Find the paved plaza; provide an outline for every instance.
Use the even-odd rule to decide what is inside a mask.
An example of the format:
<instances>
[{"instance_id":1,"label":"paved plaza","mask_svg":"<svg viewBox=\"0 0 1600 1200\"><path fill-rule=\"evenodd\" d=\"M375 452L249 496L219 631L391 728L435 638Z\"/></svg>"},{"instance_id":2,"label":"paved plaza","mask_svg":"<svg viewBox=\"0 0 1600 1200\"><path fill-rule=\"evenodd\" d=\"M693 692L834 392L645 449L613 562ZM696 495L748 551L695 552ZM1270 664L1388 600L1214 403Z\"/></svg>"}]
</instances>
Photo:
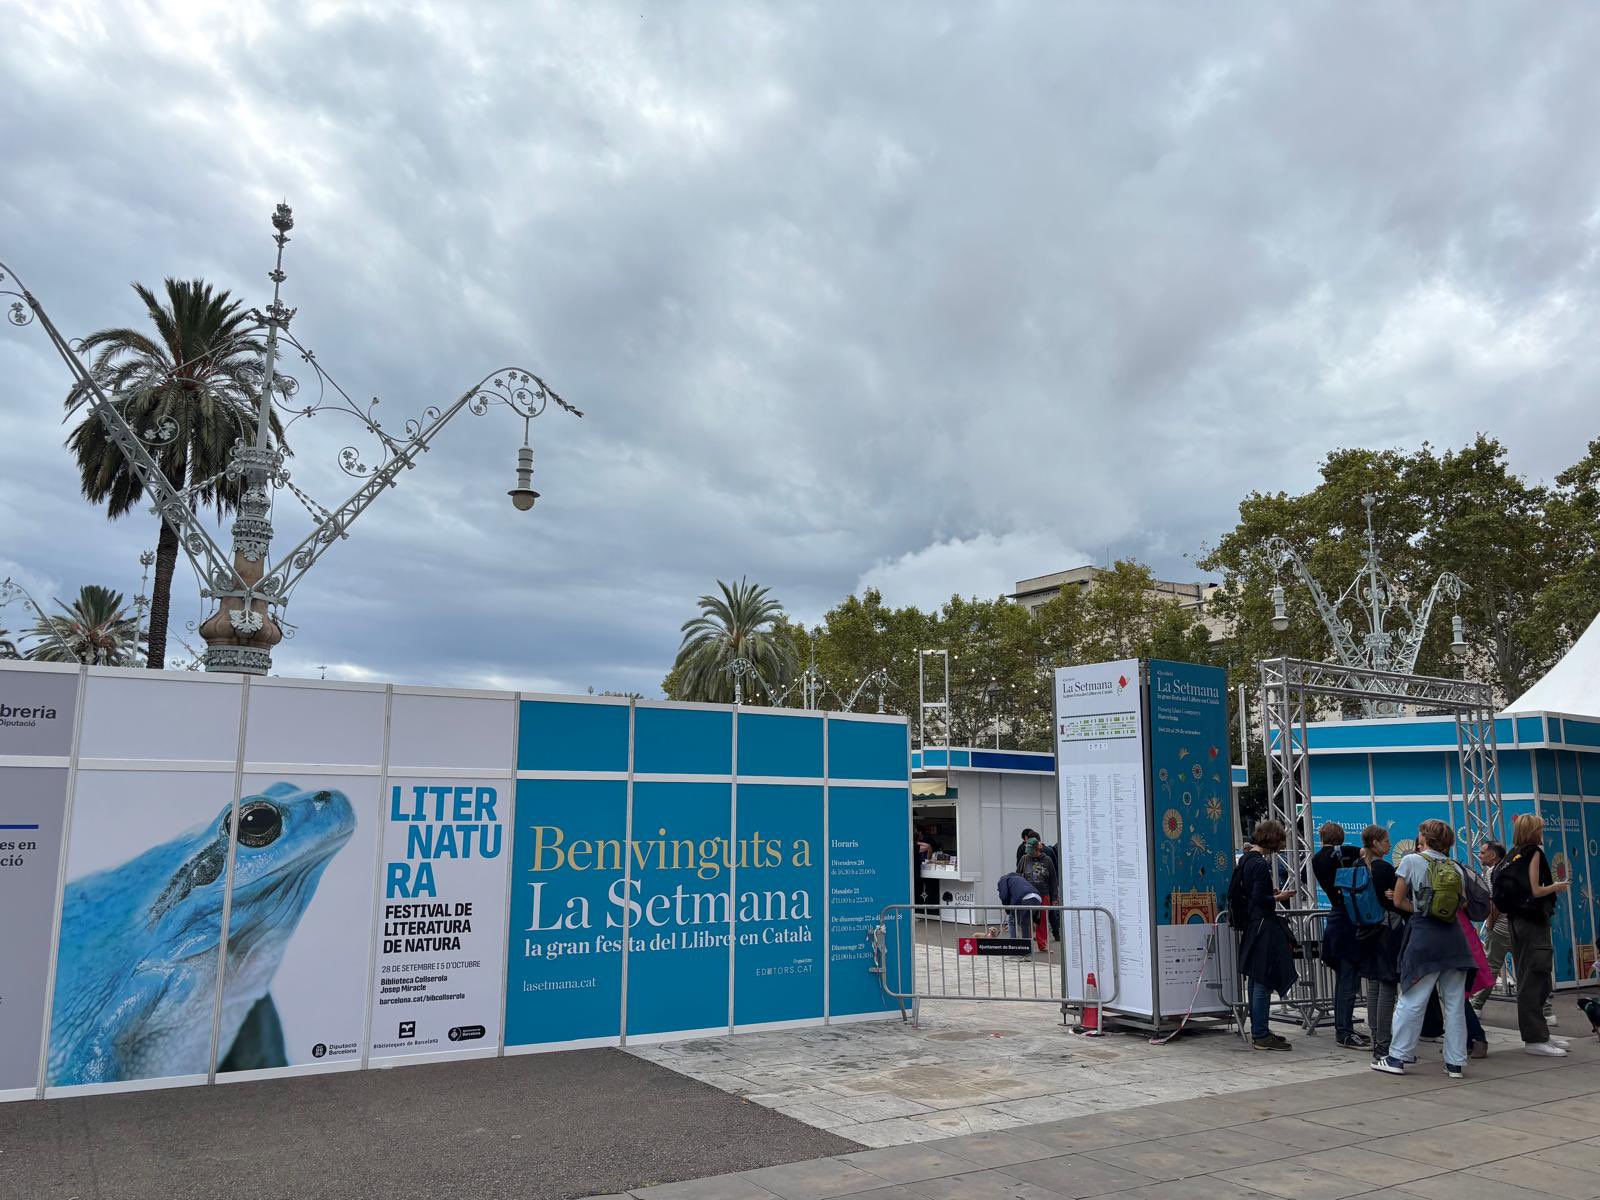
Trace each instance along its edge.
<instances>
[{"instance_id":1,"label":"paved plaza","mask_svg":"<svg viewBox=\"0 0 1600 1200\"><path fill-rule=\"evenodd\" d=\"M1502 1032L1489 1059L1472 1062L1464 1082L1445 1078L1436 1045L1423 1044L1421 1061L1405 1079L1376 1075L1358 1054L1338 1067L1299 1038L1293 1054L1139 1048L1122 1039L1110 1042L1103 1065L1081 1068L1115 1080L1144 1063L1167 1068L1106 1089L1124 1092L1113 1109L793 1163L700 1180L637 1189L625 1194L638 1200L817 1200L849 1195L877 1200L1077 1200L1104 1195L1136 1200L1230 1200L1236 1198L1331 1200L1370 1195L1393 1200L1443 1200L1585 1198L1600 1196L1600 1047L1591 1036L1574 1041L1572 1056L1561 1061L1529 1057ZM1188 1064L1210 1056L1210 1085L1187 1083ZM1007 1116L1051 1112L1048 1103L1033 1109L988 1106ZM1165 1099L1169 1086L1200 1086L1189 1099ZM1089 1103L1093 1088L1060 1096L1062 1103ZM1151 1095L1146 1105L1130 1102L1138 1089ZM1055 1073L1059 1061L1052 1058L1039 1075Z\"/></svg>"},{"instance_id":2,"label":"paved plaza","mask_svg":"<svg viewBox=\"0 0 1600 1200\"><path fill-rule=\"evenodd\" d=\"M1249 1049L1228 1030L1187 1034L1160 1048L1139 1036L1120 1034L1097 1038L1077 1036L1062 1027L1058 1009L1043 1004L969 1001L925 1004L918 1029L898 1021L791 1030L635 1048L629 1052L799 1120L874 1148L1018 1128L1051 1121L1217 1095L1269 1085L1311 1083L1366 1071L1367 1055L1337 1048L1330 1033L1296 1039L1295 1053L1266 1055ZM1498 1046L1516 1045L1509 1033L1490 1031Z\"/></svg>"}]
</instances>

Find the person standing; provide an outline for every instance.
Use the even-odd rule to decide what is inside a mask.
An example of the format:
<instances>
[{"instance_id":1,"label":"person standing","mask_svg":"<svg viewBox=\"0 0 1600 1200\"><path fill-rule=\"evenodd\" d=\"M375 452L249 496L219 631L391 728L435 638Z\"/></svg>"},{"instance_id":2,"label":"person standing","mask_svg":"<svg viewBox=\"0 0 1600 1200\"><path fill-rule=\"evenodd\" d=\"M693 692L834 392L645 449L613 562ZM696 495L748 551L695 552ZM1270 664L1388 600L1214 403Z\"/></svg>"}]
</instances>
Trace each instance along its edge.
<instances>
[{"instance_id":1,"label":"person standing","mask_svg":"<svg viewBox=\"0 0 1600 1200\"><path fill-rule=\"evenodd\" d=\"M1475 993L1470 1002L1480 1014L1492 993L1510 949L1511 930L1509 917L1492 904L1490 913L1485 922L1484 950L1488 968L1492 976L1488 985ZM1482 844L1478 852L1478 859L1487 879L1492 893L1497 874L1506 857L1505 847L1497 841L1489 841Z\"/></svg>"},{"instance_id":2,"label":"person standing","mask_svg":"<svg viewBox=\"0 0 1600 1200\"><path fill-rule=\"evenodd\" d=\"M1533 814L1518 814L1513 825L1513 850L1497 873L1494 894L1495 906L1510 917L1511 951L1516 970L1518 1023L1526 1054L1556 1057L1566 1056L1566 1041L1552 1036L1544 1013L1553 991L1553 952L1551 920L1558 896L1568 888L1567 881L1554 881L1548 859L1543 850L1544 818Z\"/></svg>"},{"instance_id":3,"label":"person standing","mask_svg":"<svg viewBox=\"0 0 1600 1200\"><path fill-rule=\"evenodd\" d=\"M1397 878L1394 866L1385 859L1390 850L1390 836L1386 827L1374 824L1363 829L1361 859L1368 869L1370 884L1385 915L1383 922L1361 932L1358 973L1366 982L1367 1016L1374 1062L1386 1057L1390 1049L1393 1014L1398 992L1398 962L1404 923L1394 905L1393 897Z\"/></svg>"},{"instance_id":4,"label":"person standing","mask_svg":"<svg viewBox=\"0 0 1600 1200\"><path fill-rule=\"evenodd\" d=\"M1298 980L1288 928L1278 913L1278 905L1290 901L1294 889L1276 890L1271 865L1264 855L1281 851L1286 843L1286 831L1281 823L1267 819L1256 824L1248 847L1236 866L1237 883L1230 887L1230 907L1236 895L1245 902L1246 915L1239 955L1240 973L1248 978L1252 1046L1258 1050L1289 1051L1293 1044L1269 1029L1271 994L1275 992L1286 998Z\"/></svg>"},{"instance_id":5,"label":"person standing","mask_svg":"<svg viewBox=\"0 0 1600 1200\"><path fill-rule=\"evenodd\" d=\"M1394 1013L1392 1037L1388 1055L1371 1063L1375 1071L1404 1075L1406 1062L1413 1061L1430 996L1437 990L1444 1019L1444 1058L1447 1076L1461 1079L1468 1056L1468 1037L1464 1013L1466 978L1476 965L1456 915L1466 901L1467 883L1461 868L1446 856L1454 844L1454 833L1443 820L1426 820L1418 827L1417 852L1406 855L1398 866L1393 901L1398 911L1409 914L1399 959L1400 990Z\"/></svg>"},{"instance_id":6,"label":"person standing","mask_svg":"<svg viewBox=\"0 0 1600 1200\"><path fill-rule=\"evenodd\" d=\"M1028 837L1018 871L1040 894L1045 907L1055 903L1060 891L1058 873L1054 859L1049 853L1038 836ZM1048 949L1049 925L1044 921L1037 921L1035 931L1036 941L1041 952Z\"/></svg>"},{"instance_id":7,"label":"person standing","mask_svg":"<svg viewBox=\"0 0 1600 1200\"><path fill-rule=\"evenodd\" d=\"M1359 984L1360 949L1357 929L1340 899L1336 878L1339 868L1353 865L1360 857L1354 847L1345 847L1346 831L1336 822L1327 822L1320 829L1321 848L1312 860L1312 871L1320 887L1329 899L1330 909L1321 946L1322 961L1335 975L1333 1014L1336 1041L1342 1048L1369 1049L1372 1040L1354 1031L1354 1007Z\"/></svg>"}]
</instances>

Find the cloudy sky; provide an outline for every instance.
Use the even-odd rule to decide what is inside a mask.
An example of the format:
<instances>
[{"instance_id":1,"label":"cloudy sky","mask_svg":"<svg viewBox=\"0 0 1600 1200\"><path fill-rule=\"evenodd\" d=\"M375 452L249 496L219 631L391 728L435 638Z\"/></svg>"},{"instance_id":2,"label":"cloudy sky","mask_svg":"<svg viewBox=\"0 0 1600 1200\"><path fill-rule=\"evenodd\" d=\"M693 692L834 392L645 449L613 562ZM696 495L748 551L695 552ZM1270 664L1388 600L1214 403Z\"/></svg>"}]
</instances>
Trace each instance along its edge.
<instances>
[{"instance_id":1,"label":"cloudy sky","mask_svg":"<svg viewBox=\"0 0 1600 1200\"><path fill-rule=\"evenodd\" d=\"M301 631L276 657L282 673L569 690L623 688L655 694L694 598L716 579L750 575L807 619L866 583L900 603L1000 593L1021 577L1130 554L1179 579L1250 489L1304 489L1329 447L1455 445L1483 428L1504 438L1518 470L1547 479L1595 435L1600 74L1600 9L1580 4L783 3L174 5L0 1L0 251L70 336L139 319L129 281L198 275L264 303L272 204L287 197L298 222L286 261L295 332L354 396L378 396L392 426L509 362L537 370L588 413L581 422L553 410L535 423L540 505L522 516L506 501L521 424L502 412L463 418L312 573L288 613ZM55 596L96 581L134 590L155 519L142 511L113 524L79 499L59 417L66 376L37 329L0 328L0 568ZM293 477L326 504L353 489L333 464L356 427L331 416L301 427ZM191 574L180 566L175 618L202 616ZM279 531L304 530L280 502Z\"/></svg>"}]
</instances>

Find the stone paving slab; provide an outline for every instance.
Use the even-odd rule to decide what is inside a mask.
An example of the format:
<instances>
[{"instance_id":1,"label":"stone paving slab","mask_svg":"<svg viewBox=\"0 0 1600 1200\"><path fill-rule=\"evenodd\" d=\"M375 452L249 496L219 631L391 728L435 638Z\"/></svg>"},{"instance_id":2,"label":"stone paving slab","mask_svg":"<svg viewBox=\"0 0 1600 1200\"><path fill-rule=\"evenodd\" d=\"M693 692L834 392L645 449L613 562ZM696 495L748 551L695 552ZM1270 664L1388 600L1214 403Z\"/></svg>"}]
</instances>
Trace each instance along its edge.
<instances>
[{"instance_id":1,"label":"stone paving slab","mask_svg":"<svg viewBox=\"0 0 1600 1200\"><path fill-rule=\"evenodd\" d=\"M1255 1052L1228 1031L1197 1033L1156 1048L1142 1035L1113 1034L1100 1039L1074 1036L1061 1025L1058 1009L1048 1005L947 1002L923 1006L921 1028L897 1021L750 1034L631 1048L631 1053L803 1122L873 1148L990 1132L1025 1131L1043 1124L1182 1100L1209 1103L1212 1097L1278 1085L1286 1098L1258 1116L1292 1116L1305 1101L1301 1084L1368 1075L1366 1053L1338 1048L1329 1032L1311 1035L1285 1028L1296 1049L1286 1055ZM1490 1029L1491 1045L1502 1051L1520 1045L1509 1031Z\"/></svg>"},{"instance_id":2,"label":"stone paving slab","mask_svg":"<svg viewBox=\"0 0 1600 1200\"><path fill-rule=\"evenodd\" d=\"M1241 1069L1265 1056L1245 1055L1233 1077L1244 1086L1205 1095L1077 1116L1001 1131L891 1146L691 1183L632 1192L640 1200L830 1200L837 1196L878 1197L882 1200L1151 1200L1348 1200L1367 1195L1393 1200L1600 1200L1600 1043L1584 1038L1566 1059L1540 1059L1507 1049L1469 1064L1466 1080L1448 1080L1438 1059L1426 1057L1404 1077L1377 1075L1361 1067L1250 1089L1250 1079L1283 1072Z\"/></svg>"}]
</instances>

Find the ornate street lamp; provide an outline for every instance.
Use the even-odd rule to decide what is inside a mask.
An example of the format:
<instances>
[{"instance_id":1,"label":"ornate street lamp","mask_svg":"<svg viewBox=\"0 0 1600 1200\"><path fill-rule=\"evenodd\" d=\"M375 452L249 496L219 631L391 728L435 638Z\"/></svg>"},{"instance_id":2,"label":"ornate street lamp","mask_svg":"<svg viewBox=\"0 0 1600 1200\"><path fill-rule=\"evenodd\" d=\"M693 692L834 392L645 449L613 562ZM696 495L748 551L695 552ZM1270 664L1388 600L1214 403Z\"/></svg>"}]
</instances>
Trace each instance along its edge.
<instances>
[{"instance_id":1,"label":"ornate street lamp","mask_svg":"<svg viewBox=\"0 0 1600 1200\"><path fill-rule=\"evenodd\" d=\"M1377 498L1369 494L1362 497L1366 520L1366 546L1361 569L1335 600L1330 601L1297 551L1281 536L1270 537L1264 545L1279 571L1291 566L1309 592L1342 666L1412 676L1434 607L1441 595L1458 602L1465 586L1453 572L1441 572L1415 615L1383 567L1377 550L1372 513ZM1273 630L1284 633L1289 627L1285 590L1280 582L1271 589ZM1461 614L1453 614L1451 651L1456 658L1464 659L1468 651ZM1352 621L1339 615L1352 598L1366 620L1368 631L1357 643ZM1368 716L1399 711L1395 702L1362 701L1363 712ZM1390 619L1395 613L1407 623L1406 627L1387 628ZM1374 690L1381 691L1381 683L1374 683Z\"/></svg>"},{"instance_id":2,"label":"ornate street lamp","mask_svg":"<svg viewBox=\"0 0 1600 1200\"><path fill-rule=\"evenodd\" d=\"M146 445L159 445L179 435L176 422L136 433L123 416L119 394L107 395L14 271L0 261L0 296L11 297L7 318L12 325L27 326L37 319L139 481L154 501L154 510L174 530L201 583L201 596L218 601L218 608L198 627L207 644L205 670L265 674L270 669L272 649L285 635L281 616L296 585L332 544L349 536L349 526L425 452L445 426L464 410L483 416L493 405L508 408L524 421L524 440L517 457L516 484L508 493L518 511L530 511L539 495L532 487L533 458L528 428L551 402L576 417L583 415L532 372L512 367L488 374L444 408L432 407L405 423L401 438L388 433L374 415L378 401L357 405L287 328L296 311L282 304L283 251L294 223L289 205L279 203L272 218L276 253L273 300L264 311L253 311L254 325L242 336L249 341L265 330L257 405L252 439L239 438L224 472L180 490L165 477ZM380 444L376 464L370 465L349 445L338 454L341 470L363 482L353 495L331 510L320 505L291 481L282 447L271 443L271 416L274 405L293 421L331 411L354 417ZM226 554L198 518L190 501L194 492L223 478L241 485L230 554ZM316 522L310 533L284 554L273 556L271 514L275 489L287 490ZM318 399L307 404L296 399L300 383L277 368L280 343L294 349L317 377Z\"/></svg>"},{"instance_id":3,"label":"ornate street lamp","mask_svg":"<svg viewBox=\"0 0 1600 1200\"><path fill-rule=\"evenodd\" d=\"M39 617L41 625L48 630L63 653L73 661L82 662L81 658L65 640L60 631L58 619L48 614L45 610L25 587L11 578L0 579L0 608L18 598L23 599Z\"/></svg>"}]
</instances>

